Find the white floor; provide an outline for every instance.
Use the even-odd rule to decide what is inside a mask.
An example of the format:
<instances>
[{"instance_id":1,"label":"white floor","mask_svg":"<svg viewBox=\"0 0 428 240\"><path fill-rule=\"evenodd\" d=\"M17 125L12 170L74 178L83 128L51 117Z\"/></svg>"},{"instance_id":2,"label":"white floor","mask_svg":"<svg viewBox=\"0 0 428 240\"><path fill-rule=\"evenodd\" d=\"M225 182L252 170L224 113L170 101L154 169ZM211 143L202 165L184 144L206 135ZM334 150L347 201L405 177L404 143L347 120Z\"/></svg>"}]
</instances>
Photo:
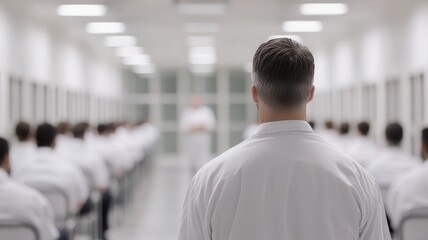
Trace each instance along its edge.
<instances>
[{"instance_id":1,"label":"white floor","mask_svg":"<svg viewBox=\"0 0 428 240\"><path fill-rule=\"evenodd\" d=\"M133 205L124 217L122 222L119 227L113 227L109 233L109 240L177 240L181 216L182 205L191 176L187 163L175 157L159 157L152 160L152 163L147 165L147 169L134 200Z\"/></svg>"}]
</instances>

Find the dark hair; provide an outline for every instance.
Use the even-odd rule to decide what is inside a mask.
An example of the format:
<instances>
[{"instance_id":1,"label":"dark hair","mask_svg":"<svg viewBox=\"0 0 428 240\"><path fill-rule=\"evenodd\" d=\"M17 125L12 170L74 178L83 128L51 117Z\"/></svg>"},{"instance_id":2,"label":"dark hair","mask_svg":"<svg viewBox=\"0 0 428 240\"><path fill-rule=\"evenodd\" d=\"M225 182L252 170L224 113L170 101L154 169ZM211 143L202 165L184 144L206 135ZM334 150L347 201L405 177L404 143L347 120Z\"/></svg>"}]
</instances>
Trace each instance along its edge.
<instances>
[{"instance_id":1,"label":"dark hair","mask_svg":"<svg viewBox=\"0 0 428 240\"><path fill-rule=\"evenodd\" d=\"M403 138L403 130L402 126L398 123L391 123L386 127L385 134L387 142L392 145L400 145L401 142Z\"/></svg>"},{"instance_id":2,"label":"dark hair","mask_svg":"<svg viewBox=\"0 0 428 240\"><path fill-rule=\"evenodd\" d=\"M428 150L428 128L424 128L422 131L422 144L424 149Z\"/></svg>"},{"instance_id":3,"label":"dark hair","mask_svg":"<svg viewBox=\"0 0 428 240\"><path fill-rule=\"evenodd\" d=\"M316 125L314 121L310 121L308 122L309 124L312 128L313 129L315 129Z\"/></svg>"},{"instance_id":4,"label":"dark hair","mask_svg":"<svg viewBox=\"0 0 428 240\"><path fill-rule=\"evenodd\" d=\"M97 126L97 130L98 134L102 134L107 133L108 129L108 126L105 124L100 124Z\"/></svg>"},{"instance_id":5,"label":"dark hair","mask_svg":"<svg viewBox=\"0 0 428 240\"><path fill-rule=\"evenodd\" d=\"M0 138L0 165L2 165L6 158L6 157L9 153L9 146L8 141L2 138Z\"/></svg>"},{"instance_id":6,"label":"dark hair","mask_svg":"<svg viewBox=\"0 0 428 240\"><path fill-rule=\"evenodd\" d=\"M36 138L37 146L40 147L51 147L55 140L57 133L57 131L55 127L50 124L46 123L44 123L39 126L36 131Z\"/></svg>"},{"instance_id":7,"label":"dark hair","mask_svg":"<svg viewBox=\"0 0 428 240\"><path fill-rule=\"evenodd\" d=\"M325 122L325 128L328 129L333 129L334 127L334 123L331 121L329 120Z\"/></svg>"},{"instance_id":8,"label":"dark hair","mask_svg":"<svg viewBox=\"0 0 428 240\"><path fill-rule=\"evenodd\" d=\"M57 125L57 129L58 133L64 135L70 132L70 124L66 122L61 122Z\"/></svg>"},{"instance_id":9,"label":"dark hair","mask_svg":"<svg viewBox=\"0 0 428 240\"><path fill-rule=\"evenodd\" d=\"M370 128L370 124L367 122L360 122L358 125L358 130L361 135L366 136L369 134Z\"/></svg>"},{"instance_id":10,"label":"dark hair","mask_svg":"<svg viewBox=\"0 0 428 240\"><path fill-rule=\"evenodd\" d=\"M72 129L73 136L76 138L84 138L85 133L89 127L89 124L85 122L81 122L81 123L76 124Z\"/></svg>"},{"instance_id":11,"label":"dark hair","mask_svg":"<svg viewBox=\"0 0 428 240\"><path fill-rule=\"evenodd\" d=\"M339 132L341 135L345 135L349 133L350 127L351 126L347 123L343 123L340 125Z\"/></svg>"},{"instance_id":12,"label":"dark hair","mask_svg":"<svg viewBox=\"0 0 428 240\"><path fill-rule=\"evenodd\" d=\"M307 48L296 41L286 38L280 38L271 40L260 45L253 58L253 79L260 98L272 107L277 108L290 108L305 104L310 92L313 82L315 65L313 55Z\"/></svg>"},{"instance_id":13,"label":"dark hair","mask_svg":"<svg viewBox=\"0 0 428 240\"><path fill-rule=\"evenodd\" d=\"M29 139L31 134L31 126L26 122L22 122L22 121L18 123L15 128L15 133L18 138L19 141L25 141Z\"/></svg>"}]
</instances>

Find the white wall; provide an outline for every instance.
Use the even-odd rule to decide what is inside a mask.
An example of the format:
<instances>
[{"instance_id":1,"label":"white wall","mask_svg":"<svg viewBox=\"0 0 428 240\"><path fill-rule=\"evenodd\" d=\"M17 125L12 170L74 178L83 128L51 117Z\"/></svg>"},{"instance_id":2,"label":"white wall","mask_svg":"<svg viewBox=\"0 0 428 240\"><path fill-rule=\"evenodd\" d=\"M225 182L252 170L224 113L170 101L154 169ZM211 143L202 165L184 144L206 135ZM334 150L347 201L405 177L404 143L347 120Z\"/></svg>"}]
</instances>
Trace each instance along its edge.
<instances>
[{"instance_id":1,"label":"white wall","mask_svg":"<svg viewBox=\"0 0 428 240\"><path fill-rule=\"evenodd\" d=\"M66 90L88 93L92 96L98 96L112 98L120 98L122 94L122 68L119 62L111 55L103 53L106 49L92 46L86 36L76 34L60 23L42 19L23 6L15 7L8 3L0 6L0 109L0 134L9 134L11 124L9 117L9 78L13 76L21 79L26 82L35 82L46 85L60 87ZM32 112L31 96L26 96L25 111Z\"/></svg>"}]
</instances>

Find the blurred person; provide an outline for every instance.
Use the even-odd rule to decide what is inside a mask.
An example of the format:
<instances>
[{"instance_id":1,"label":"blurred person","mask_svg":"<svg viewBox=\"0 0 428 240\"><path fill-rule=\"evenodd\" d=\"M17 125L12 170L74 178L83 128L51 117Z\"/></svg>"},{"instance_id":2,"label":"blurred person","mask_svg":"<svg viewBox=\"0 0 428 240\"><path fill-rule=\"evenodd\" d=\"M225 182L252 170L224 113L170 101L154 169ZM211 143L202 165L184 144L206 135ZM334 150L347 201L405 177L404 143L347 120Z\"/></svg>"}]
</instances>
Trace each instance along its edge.
<instances>
[{"instance_id":1,"label":"blurred person","mask_svg":"<svg viewBox=\"0 0 428 240\"><path fill-rule=\"evenodd\" d=\"M308 122L308 123L311 127L314 131L316 127L316 125L315 121L311 121L313 120L309 121Z\"/></svg>"},{"instance_id":2,"label":"blurred person","mask_svg":"<svg viewBox=\"0 0 428 240\"><path fill-rule=\"evenodd\" d=\"M13 144L11 148L10 155L10 159L12 167L12 170L15 171L28 161L32 160L36 150L36 146L32 139L32 133L31 126L26 122L21 121L16 125L15 130L15 134L18 141ZM12 173L13 176L13 171Z\"/></svg>"},{"instance_id":3,"label":"blurred person","mask_svg":"<svg viewBox=\"0 0 428 240\"><path fill-rule=\"evenodd\" d=\"M63 148L67 148L67 146L70 142L72 139L71 127L69 123L67 122L60 122L56 127L57 130L56 143L55 145L56 151L62 151Z\"/></svg>"},{"instance_id":4,"label":"blurred person","mask_svg":"<svg viewBox=\"0 0 428 240\"><path fill-rule=\"evenodd\" d=\"M424 161L422 166L406 173L391 185L386 201L386 206L393 228L398 228L406 212L417 209L428 207L428 131L428 127L422 130L422 143L421 156Z\"/></svg>"},{"instance_id":5,"label":"blurred person","mask_svg":"<svg viewBox=\"0 0 428 240\"><path fill-rule=\"evenodd\" d=\"M378 150L374 142L370 139L369 135L370 131L370 123L363 121L357 125L358 132L358 136L354 139L351 145L348 149L348 154L352 157L364 167L367 168L369 164L376 160L378 157Z\"/></svg>"},{"instance_id":6,"label":"blurred person","mask_svg":"<svg viewBox=\"0 0 428 240\"><path fill-rule=\"evenodd\" d=\"M328 142L329 142L334 145L336 145L338 141L338 135L335 129L335 126L333 122L334 121L328 120L324 122L324 128L318 129L316 131L317 134Z\"/></svg>"},{"instance_id":7,"label":"blurred person","mask_svg":"<svg viewBox=\"0 0 428 240\"><path fill-rule=\"evenodd\" d=\"M89 200L89 191L88 184L84 175L77 166L61 159L54 150L55 146L55 141L57 132L55 127L46 123L40 125L36 131L36 136L37 150L33 160L28 162L17 171L14 177L17 181L30 185L35 183L47 186L54 186L63 190L67 195L70 203L69 210L73 213L86 213L90 207Z\"/></svg>"},{"instance_id":8,"label":"blurred person","mask_svg":"<svg viewBox=\"0 0 428 240\"><path fill-rule=\"evenodd\" d=\"M216 122L215 117L213 111L209 107L202 105L201 100L199 96L196 95L192 97L190 106L188 107L182 112L180 120L180 129L184 132L186 136L186 140L187 156L189 158L192 165L192 170L195 172L210 160L210 132L215 128Z\"/></svg>"},{"instance_id":9,"label":"blurred person","mask_svg":"<svg viewBox=\"0 0 428 240\"><path fill-rule=\"evenodd\" d=\"M388 146L380 153L378 158L371 164L367 168L370 173L375 177L377 182L381 188L385 200L390 184L392 183L405 173L421 166L421 162L420 160L405 152L401 148L401 144L403 137L403 129L401 125L397 123L391 123L386 127L385 132L385 136Z\"/></svg>"},{"instance_id":10,"label":"blurred person","mask_svg":"<svg viewBox=\"0 0 428 240\"><path fill-rule=\"evenodd\" d=\"M96 154L95 151L91 151L84 142L86 133L89 127L89 124L85 122L81 122L72 127L73 139L70 139L68 144L63 148L61 152L58 152L60 159L71 162L80 168L87 178L93 191L98 191L102 198L102 228L103 232L102 239L105 239L105 234L108 229L108 221L111 198L109 187L109 171L106 164L100 155Z\"/></svg>"},{"instance_id":11,"label":"blurred person","mask_svg":"<svg viewBox=\"0 0 428 240\"><path fill-rule=\"evenodd\" d=\"M252 96L259 110L260 125L256 134L213 160L199 171L191 182L185 201L179 240L222 240L299 239L338 240L349 239L386 240L390 239L380 192L374 179L362 167L340 151L316 135L306 121L306 104L312 100L314 93L313 79L314 75L314 59L310 51L299 43L287 38L269 40L260 46L253 59L253 77Z\"/></svg>"},{"instance_id":12,"label":"blurred person","mask_svg":"<svg viewBox=\"0 0 428 240\"><path fill-rule=\"evenodd\" d=\"M9 159L9 143L4 139L0 137L0 218L0 222L21 223L28 223L35 227L38 231L40 240L53 240L58 239L59 233L55 226L54 219L54 213L48 201L45 197L35 190L13 180L8 176L11 171L11 165ZM3 236L0 232L0 239L7 239L8 236Z\"/></svg>"}]
</instances>

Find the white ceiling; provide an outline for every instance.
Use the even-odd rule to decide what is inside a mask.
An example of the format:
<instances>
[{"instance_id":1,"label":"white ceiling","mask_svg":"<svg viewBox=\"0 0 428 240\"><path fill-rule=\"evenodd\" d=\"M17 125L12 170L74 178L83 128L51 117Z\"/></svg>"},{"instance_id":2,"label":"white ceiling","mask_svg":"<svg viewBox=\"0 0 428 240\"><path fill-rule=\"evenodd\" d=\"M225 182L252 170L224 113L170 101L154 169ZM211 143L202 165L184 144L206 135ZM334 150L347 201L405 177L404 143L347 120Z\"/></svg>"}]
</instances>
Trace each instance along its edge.
<instances>
[{"instance_id":1,"label":"white ceiling","mask_svg":"<svg viewBox=\"0 0 428 240\"><path fill-rule=\"evenodd\" d=\"M225 0L225 14L214 16L191 16L179 14L177 10L177 2L188 2L193 0L22 0L32 4L46 16L63 23L67 27L80 29L83 35L85 23L91 21L121 21L127 24L128 30L126 34L137 36L140 44L152 58L153 62L158 66L188 66L188 47L186 43L186 37L204 35L216 37L218 65L237 66L243 66L250 61L256 48L271 35L278 34L285 34L281 27L284 20L323 20L326 29L320 33L302 34L304 43L310 46L324 44L353 32L362 30L368 26L377 22L388 21L402 14L416 2L421 0L352 0L332 1L348 3L350 10L349 14L338 16L300 16L298 9L300 3L309 2L326 2L319 0ZM108 15L100 18L80 18L55 16L56 6L65 3L100 3L108 5ZM218 33L192 34L185 31L185 24L194 22L217 22L221 29ZM91 36L95 42L102 44L102 36ZM206 2L211 0L199 0L199 2Z\"/></svg>"}]
</instances>

